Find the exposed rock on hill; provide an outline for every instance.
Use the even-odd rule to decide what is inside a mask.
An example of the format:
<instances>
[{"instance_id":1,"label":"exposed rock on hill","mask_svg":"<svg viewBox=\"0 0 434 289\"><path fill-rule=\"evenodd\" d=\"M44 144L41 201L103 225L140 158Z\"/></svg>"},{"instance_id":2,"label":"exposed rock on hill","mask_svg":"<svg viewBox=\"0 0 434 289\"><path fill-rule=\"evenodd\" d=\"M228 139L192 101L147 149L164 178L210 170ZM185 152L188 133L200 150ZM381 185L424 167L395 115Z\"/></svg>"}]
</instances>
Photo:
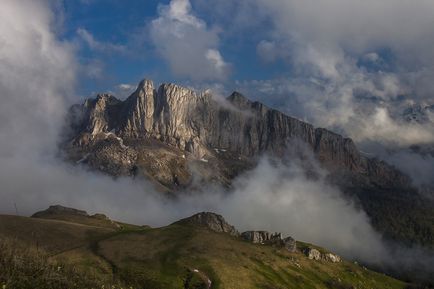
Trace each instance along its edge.
<instances>
[{"instance_id":1,"label":"exposed rock on hill","mask_svg":"<svg viewBox=\"0 0 434 289\"><path fill-rule=\"evenodd\" d=\"M296 241L291 237L282 238L282 233L272 233L265 231L247 231L242 233L241 232L241 237L245 240L257 244L262 244L279 246L284 247L291 252L296 252Z\"/></svg>"},{"instance_id":2,"label":"exposed rock on hill","mask_svg":"<svg viewBox=\"0 0 434 289\"><path fill-rule=\"evenodd\" d=\"M47 209L36 213L31 216L33 218L63 220L63 221L79 223L87 225L108 227L117 229L121 227L121 225L107 217L106 215L99 213L93 215L89 215L86 211L80 210L59 205L53 205Z\"/></svg>"},{"instance_id":3,"label":"exposed rock on hill","mask_svg":"<svg viewBox=\"0 0 434 289\"><path fill-rule=\"evenodd\" d=\"M48 216L61 215L69 215L84 216L88 217L89 216L87 212L85 211L79 210L72 208L65 207L60 205L51 205L53 206L49 206L49 208L45 210L37 212L31 216L34 218L43 218Z\"/></svg>"},{"instance_id":4,"label":"exposed rock on hill","mask_svg":"<svg viewBox=\"0 0 434 289\"><path fill-rule=\"evenodd\" d=\"M242 233L241 232L241 237L244 239L253 243L260 244L264 244L267 242L272 242L275 240L281 240L281 234L276 233L272 234L266 231L247 231Z\"/></svg>"},{"instance_id":5,"label":"exposed rock on hill","mask_svg":"<svg viewBox=\"0 0 434 289\"><path fill-rule=\"evenodd\" d=\"M310 259L320 261L318 260L323 260L328 262L337 263L341 262L341 260L340 256L330 253L322 253L318 250L314 248L308 247L303 250L303 253Z\"/></svg>"},{"instance_id":6,"label":"exposed rock on hill","mask_svg":"<svg viewBox=\"0 0 434 289\"><path fill-rule=\"evenodd\" d=\"M310 259L313 260L321 260L321 253L316 249L312 248L308 248L304 250L305 255Z\"/></svg>"},{"instance_id":7,"label":"exposed rock on hill","mask_svg":"<svg viewBox=\"0 0 434 289\"><path fill-rule=\"evenodd\" d=\"M178 224L198 226L204 227L216 232L227 233L234 236L238 236L239 234L237 230L232 225L228 224L222 216L214 213L208 212L202 212L196 214L192 216L178 221L173 224Z\"/></svg>"}]
</instances>

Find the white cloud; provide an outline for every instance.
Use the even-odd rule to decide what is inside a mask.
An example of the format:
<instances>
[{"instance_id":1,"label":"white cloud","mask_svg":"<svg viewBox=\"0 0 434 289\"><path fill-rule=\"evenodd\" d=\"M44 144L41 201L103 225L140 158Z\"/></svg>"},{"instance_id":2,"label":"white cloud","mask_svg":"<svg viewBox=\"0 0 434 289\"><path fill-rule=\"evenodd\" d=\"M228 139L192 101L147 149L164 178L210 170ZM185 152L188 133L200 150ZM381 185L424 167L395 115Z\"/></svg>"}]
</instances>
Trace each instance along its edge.
<instances>
[{"instance_id":1,"label":"white cloud","mask_svg":"<svg viewBox=\"0 0 434 289\"><path fill-rule=\"evenodd\" d=\"M279 59L287 60L290 59L291 55L291 51L287 44L285 43L275 41L261 40L258 44L256 48L256 51L261 60L262 60L267 63L272 63Z\"/></svg>"},{"instance_id":2,"label":"white cloud","mask_svg":"<svg viewBox=\"0 0 434 289\"><path fill-rule=\"evenodd\" d=\"M151 38L158 52L168 64L175 75L189 78L200 81L207 80L223 80L228 76L230 69L230 65L223 58L218 49L219 42L219 38L217 29L208 28L206 23L201 19L192 14L192 8L189 0L173 0L167 5L163 5L159 7L159 17L151 22Z\"/></svg>"},{"instance_id":3,"label":"white cloud","mask_svg":"<svg viewBox=\"0 0 434 289\"><path fill-rule=\"evenodd\" d=\"M434 142L434 129L428 125L418 126L405 123L396 118L400 109L407 104L421 102L429 104L434 102L434 87L431 80L434 76L434 55L431 48L434 44L434 1L418 0L409 2L389 0L380 1L372 0L363 1L329 0L320 1L310 0L256 0L249 2L249 8L238 6L245 9L236 13L243 15L248 11L252 12L249 20L255 28L258 23L269 25L257 30L262 37L256 48L258 56L266 62L283 61L288 64L288 77L268 80L248 81L241 85L240 89L266 102L301 118L307 119L316 125L331 128L350 136L359 142L374 139L387 144L403 146L419 142L423 143ZM231 1L214 1L213 4L222 7L227 7ZM384 50L391 55L388 59L383 59ZM358 62L363 60L368 67L362 65Z\"/></svg>"},{"instance_id":4,"label":"white cloud","mask_svg":"<svg viewBox=\"0 0 434 289\"><path fill-rule=\"evenodd\" d=\"M76 32L79 37L89 46L89 48L96 51L109 53L112 52L125 52L127 48L123 45L116 44L105 42L101 42L96 40L92 34L87 30L83 28L78 28Z\"/></svg>"},{"instance_id":5,"label":"white cloud","mask_svg":"<svg viewBox=\"0 0 434 289\"><path fill-rule=\"evenodd\" d=\"M51 12L46 6L44 1L21 1L5 0L0 3L0 89L1 104L0 109L1 120L0 125L0 141L1 155L15 155L20 149L20 153L31 153L27 148L42 149L53 149L51 145L57 141L58 128L65 109L66 96L70 96L75 84L75 74L77 66L74 60L71 46L56 39L51 26L55 20Z\"/></svg>"},{"instance_id":6,"label":"white cloud","mask_svg":"<svg viewBox=\"0 0 434 289\"><path fill-rule=\"evenodd\" d=\"M380 58L380 57L377 53L373 52L369 53L368 53L363 56L363 58L369 61L374 63L378 61Z\"/></svg>"},{"instance_id":7,"label":"white cloud","mask_svg":"<svg viewBox=\"0 0 434 289\"><path fill-rule=\"evenodd\" d=\"M135 85L129 84L119 84L117 87L122 90L126 91L130 91L135 89L136 87Z\"/></svg>"},{"instance_id":8,"label":"white cloud","mask_svg":"<svg viewBox=\"0 0 434 289\"><path fill-rule=\"evenodd\" d=\"M320 2L313 0L256 0L255 2L264 10L269 13L270 18L278 32L279 36L292 38L302 42L320 45L324 44L331 45L355 52L361 52L381 47L388 47L394 50L402 57L414 57L424 60L428 58L434 60L433 56L429 49L434 42L432 28L434 12L434 2L427 0L403 1L387 0L377 1L373 0L359 1L333 0L325 0ZM415 50L422 52L417 55L404 55L408 52L415 52Z\"/></svg>"}]
</instances>

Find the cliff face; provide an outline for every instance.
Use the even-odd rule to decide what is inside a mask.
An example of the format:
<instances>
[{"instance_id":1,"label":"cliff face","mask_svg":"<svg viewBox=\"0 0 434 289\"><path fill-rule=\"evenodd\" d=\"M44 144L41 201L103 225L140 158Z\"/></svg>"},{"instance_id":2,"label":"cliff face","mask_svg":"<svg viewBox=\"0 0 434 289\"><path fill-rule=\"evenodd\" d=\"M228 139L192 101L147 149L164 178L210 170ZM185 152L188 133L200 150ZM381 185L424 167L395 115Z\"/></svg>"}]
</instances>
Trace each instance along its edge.
<instances>
[{"instance_id":1,"label":"cliff face","mask_svg":"<svg viewBox=\"0 0 434 289\"><path fill-rule=\"evenodd\" d=\"M172 84L163 84L156 90L151 80L143 80L133 94L123 102L108 94L101 94L95 99L86 101L83 105L75 107L75 112L79 111L81 115L77 124L73 145L78 148L86 148L92 152L89 158L92 166L115 175L126 174L135 170L140 162L140 143L155 142L175 150L184 158L186 153L192 159L206 161L217 159L213 164L220 166L219 171L227 169L227 159L251 160L265 152L278 156L283 156L295 141L300 142L313 151L317 157L324 165L333 170L343 170L370 177L382 182L397 182L403 185L409 181L393 168L375 160L371 160L361 155L352 140L322 128L315 128L311 125L272 109L258 102L252 102L236 91L223 102L217 101L208 93L199 94L189 89ZM235 172L223 172L218 178L228 183ZM179 173L168 182L177 182Z\"/></svg>"}]
</instances>

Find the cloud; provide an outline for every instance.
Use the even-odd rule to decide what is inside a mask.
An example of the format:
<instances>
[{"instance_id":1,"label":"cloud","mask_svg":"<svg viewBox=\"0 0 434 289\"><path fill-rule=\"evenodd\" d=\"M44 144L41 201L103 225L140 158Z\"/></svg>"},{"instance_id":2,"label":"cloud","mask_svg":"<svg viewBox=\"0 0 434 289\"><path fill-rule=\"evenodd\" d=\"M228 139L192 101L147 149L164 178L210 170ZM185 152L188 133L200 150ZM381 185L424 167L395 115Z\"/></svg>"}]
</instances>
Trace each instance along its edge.
<instances>
[{"instance_id":1,"label":"cloud","mask_svg":"<svg viewBox=\"0 0 434 289\"><path fill-rule=\"evenodd\" d=\"M120 89L120 90L127 91L131 91L135 89L136 89L136 85L128 84L120 84L116 87Z\"/></svg>"},{"instance_id":2,"label":"cloud","mask_svg":"<svg viewBox=\"0 0 434 289\"><path fill-rule=\"evenodd\" d=\"M51 25L54 21L54 17L43 1L31 1L19 2L7 0L1 2L0 17L0 88L1 100L0 113L1 117L0 132L0 141L1 155L13 156L19 154L29 154L34 150L52 149L53 145L57 140L58 129L65 109L65 102L70 101L75 81L75 73L77 66L74 61L72 47L66 43L57 40L51 29ZM27 148L33 148L29 152ZM26 138L26 142L21 141Z\"/></svg>"},{"instance_id":3,"label":"cloud","mask_svg":"<svg viewBox=\"0 0 434 289\"><path fill-rule=\"evenodd\" d=\"M230 64L225 61L218 49L219 41L218 29L212 28L208 28L206 22L192 14L192 8L189 0L173 0L167 5L161 5L159 8L159 17L151 22L150 28L151 38L158 52L168 64L171 70L175 75L189 78L196 81L211 80L222 80L226 79L230 71Z\"/></svg>"},{"instance_id":4,"label":"cloud","mask_svg":"<svg viewBox=\"0 0 434 289\"><path fill-rule=\"evenodd\" d=\"M388 0L382 1L357 1L329 0L318 3L311 1L262 1L258 0L259 5L269 12L270 19L274 24L274 30L270 37L290 44L293 52L292 61L295 66L295 78L308 79L316 79L320 89L309 101L300 102L305 114L316 123L332 127L338 127L357 140L375 139L406 145L413 142L434 141L433 130L428 127L420 127L410 126L390 117L401 103L397 101L400 96L405 95L405 101L412 99L423 99L428 96L420 92L420 88L410 84L408 78L412 71L430 71L428 75L433 75L434 59L431 52L427 47L434 45L432 23L434 16L434 4L429 1L397 2ZM363 58L376 62L385 61L379 53L385 47L395 56L394 65L398 68L392 71L370 71L365 67L358 66L358 61ZM403 22L402 19L414 19L411 23ZM410 134L416 137L412 140L408 133L417 130ZM432 99L432 91L428 99ZM370 97L375 101L368 101ZM368 111L367 107L373 108Z\"/></svg>"},{"instance_id":5,"label":"cloud","mask_svg":"<svg viewBox=\"0 0 434 289\"><path fill-rule=\"evenodd\" d=\"M121 83L121 84L116 85L114 89L114 96L115 94L117 98L123 99L129 96L136 90L137 86L138 85L129 84L125 83Z\"/></svg>"},{"instance_id":6,"label":"cloud","mask_svg":"<svg viewBox=\"0 0 434 289\"><path fill-rule=\"evenodd\" d=\"M428 47L433 44L432 20L434 15L434 5L431 1L419 0L408 2L397 2L393 0L377 1L373 0L361 1L327 0L319 2L312 0L303 1L297 0L273 0L269 1L255 0L256 4L263 9L262 14L267 12L278 33L274 34L278 37L285 37L293 39L300 43L309 43L316 46L325 45L328 49L343 48L346 52L361 53L383 47L390 47L403 61L406 57L414 65L423 64L427 59L434 60L433 56ZM418 55L408 55L417 51ZM403 19L410 19L413 21L403 21ZM419 60L416 64L415 59Z\"/></svg>"},{"instance_id":7,"label":"cloud","mask_svg":"<svg viewBox=\"0 0 434 289\"><path fill-rule=\"evenodd\" d=\"M76 32L80 39L86 43L90 49L100 52L109 53L115 52L118 53L122 53L126 52L126 46L122 45L104 42L97 41L91 33L87 30L83 28L78 28Z\"/></svg>"},{"instance_id":8,"label":"cloud","mask_svg":"<svg viewBox=\"0 0 434 289\"><path fill-rule=\"evenodd\" d=\"M273 41L261 40L258 44L256 48L256 51L260 59L267 63L273 63L278 60L281 59L286 60L290 59L290 55L291 51L290 50L286 44L277 42L278 41Z\"/></svg>"},{"instance_id":9,"label":"cloud","mask_svg":"<svg viewBox=\"0 0 434 289\"><path fill-rule=\"evenodd\" d=\"M432 128L425 126L416 127L402 123L397 115L409 103L419 102L432 103L434 88L430 80L434 75L434 58L430 48L434 45L433 29L434 5L432 1L421 0L397 3L393 0L376 1L372 0L364 1L328 0L320 2L309 0L263 0L245 1L241 4L228 0L210 1L194 0L194 4L204 11L234 39L243 39L244 35L254 32L254 38L260 37L256 45L257 56L268 65L282 62L287 65L287 71L279 74L278 78L245 81L246 86L237 88L280 109L284 109L301 118L308 119L316 125L326 126L340 131L360 141L375 138L386 143L403 146L416 142L432 142ZM418 130L411 135L422 136L411 141L406 133L413 130ZM372 131L371 127L380 127L380 131ZM374 120L383 120L382 124L375 124ZM381 118L382 113L389 116Z\"/></svg>"},{"instance_id":10,"label":"cloud","mask_svg":"<svg viewBox=\"0 0 434 289\"><path fill-rule=\"evenodd\" d=\"M244 230L258 230L281 231L286 235L291 235L300 240L320 244L351 258L363 258L374 261L384 248L380 237L372 228L367 217L363 211L358 211L351 202L343 197L337 188L327 185L324 179L326 173L319 169L318 164L312 164L318 168L316 172L321 176L317 179L311 179L306 176L303 168L298 163L292 163L288 165L274 164L264 158L256 169L235 180L235 193L229 196L224 205L219 207L229 219L233 219Z\"/></svg>"}]
</instances>

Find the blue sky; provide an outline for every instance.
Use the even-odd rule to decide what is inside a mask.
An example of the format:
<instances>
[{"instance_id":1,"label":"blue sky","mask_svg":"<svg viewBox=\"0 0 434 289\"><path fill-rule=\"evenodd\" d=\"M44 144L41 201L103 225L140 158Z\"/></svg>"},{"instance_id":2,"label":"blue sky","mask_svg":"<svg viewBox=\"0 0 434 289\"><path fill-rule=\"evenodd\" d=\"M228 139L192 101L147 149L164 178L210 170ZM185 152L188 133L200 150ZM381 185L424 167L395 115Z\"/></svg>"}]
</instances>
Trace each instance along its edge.
<instances>
[{"instance_id":1,"label":"blue sky","mask_svg":"<svg viewBox=\"0 0 434 289\"><path fill-rule=\"evenodd\" d=\"M78 59L83 65L96 66L102 70L95 75L81 77L78 93L85 96L108 90L115 90L115 86L121 84L133 84L145 77L151 78L157 82L178 82L188 84L192 84L190 77L172 72L166 60L158 54L158 49L149 36L150 23L159 17L159 8L169 5L170 1L140 0L121 1L117 0L83 0L81 1L65 1L63 5L64 12L63 37L68 41L76 43L77 47ZM220 40L216 47L224 58L231 64L230 74L231 84L226 77L223 81L227 87L233 87L232 82L236 80L242 81L254 79L266 79L288 73L287 68L278 63L268 65L258 58L256 46L261 39L258 30L254 33L249 33L245 35L218 32ZM220 23L213 23L213 16L192 6L191 14L205 22L207 27L211 27ZM106 46L120 47L119 49L101 48L90 47L80 32L85 30L94 41ZM193 82L202 86L202 82Z\"/></svg>"},{"instance_id":2,"label":"blue sky","mask_svg":"<svg viewBox=\"0 0 434 289\"><path fill-rule=\"evenodd\" d=\"M136 82L146 75L153 76L160 73L167 73L158 71L161 66L161 62L151 55L152 51L150 44L145 41L138 46L128 47L129 43L133 41L136 34L140 34L150 20L156 16L159 1L129 1L127 6L124 1L111 0L105 1L88 1L64 1L65 24L65 39L76 42L79 37L77 30L84 29L90 33L96 41L103 43L112 43L126 46L126 49L134 49L134 55L130 55L123 52L115 51L103 52L94 50L84 43L80 43L78 50L80 62L91 65L95 63L102 65L103 73L97 77L84 77L79 90L85 95L92 94L98 91L104 91L112 89L115 84Z\"/></svg>"}]
</instances>

